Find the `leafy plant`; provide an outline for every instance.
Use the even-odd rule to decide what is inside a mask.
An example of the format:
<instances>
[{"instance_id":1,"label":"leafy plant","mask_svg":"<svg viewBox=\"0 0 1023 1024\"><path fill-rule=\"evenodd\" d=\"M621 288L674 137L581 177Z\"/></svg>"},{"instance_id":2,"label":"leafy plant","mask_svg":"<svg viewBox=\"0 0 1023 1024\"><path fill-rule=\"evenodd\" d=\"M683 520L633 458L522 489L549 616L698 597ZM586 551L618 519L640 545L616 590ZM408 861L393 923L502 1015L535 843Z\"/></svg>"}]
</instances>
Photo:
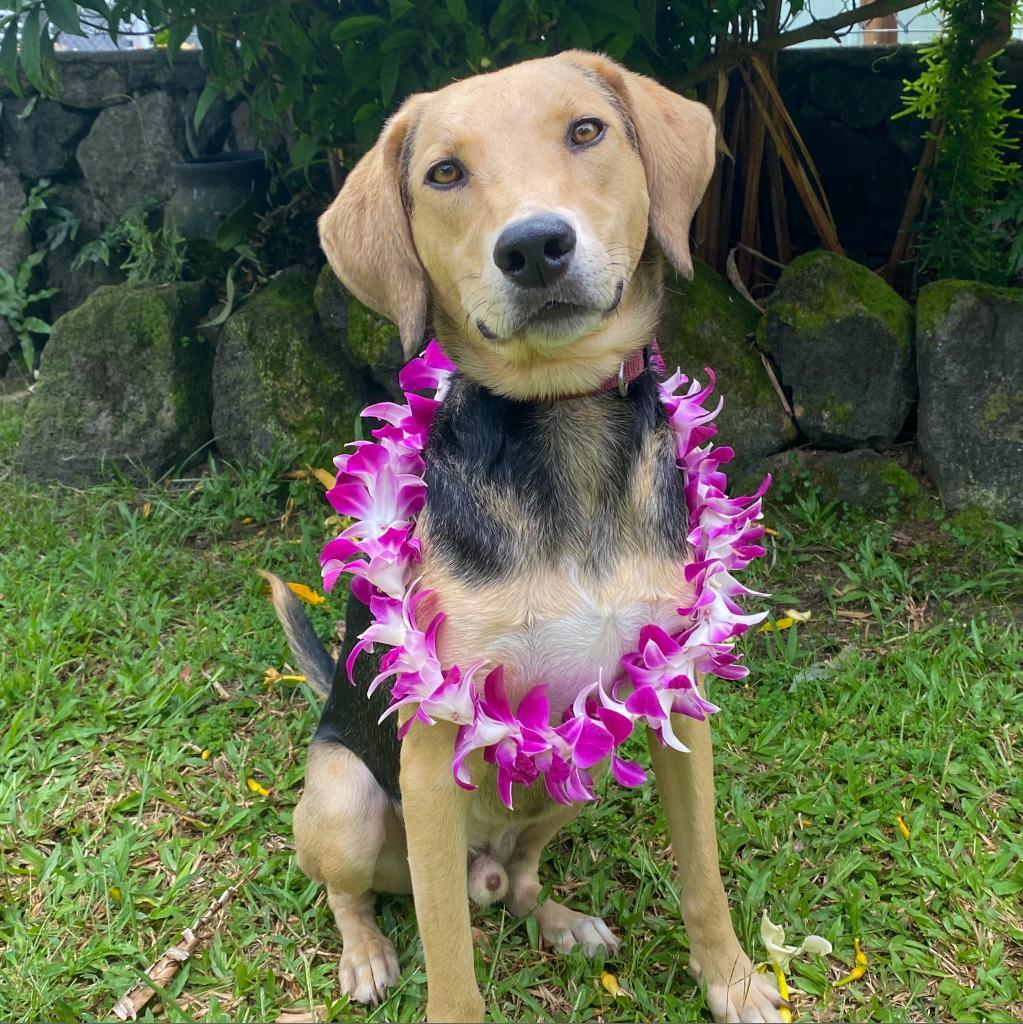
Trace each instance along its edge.
<instances>
[{"instance_id":1,"label":"leafy plant","mask_svg":"<svg viewBox=\"0 0 1023 1024\"><path fill-rule=\"evenodd\" d=\"M48 335L51 329L48 323L32 312L38 304L58 293L59 289L50 287L33 290L32 280L35 269L46 257L46 251L36 250L20 263L13 274L0 267L0 316L6 320L18 341L26 369L31 372L34 366L35 354L34 335Z\"/></svg>"},{"instance_id":2,"label":"leafy plant","mask_svg":"<svg viewBox=\"0 0 1023 1024\"><path fill-rule=\"evenodd\" d=\"M275 0L179 2L175 0L124 0L109 7L106 0L19 0L11 14L0 18L0 71L16 91L20 91L19 65L36 90L53 91L53 35L81 32L81 22L104 28L114 40L135 17L149 23L171 55L195 32L212 76L197 105L194 122L201 122L219 94L245 95L264 140L279 138L282 120L288 123L290 166L305 171L328 152L334 178L371 144L387 116L403 98L478 71L574 47L604 51L634 69L670 82L685 77L687 88L730 67L757 42L770 53L791 44L833 34L872 14L852 10L787 31L767 30L771 38L758 39L764 0L734 0L716 7L698 0L351 0L312 0L288 5ZM790 0L772 25L784 30L793 16L804 9L804 0ZM882 14L920 5L918 0L876 0Z\"/></svg>"},{"instance_id":3,"label":"leafy plant","mask_svg":"<svg viewBox=\"0 0 1023 1024\"><path fill-rule=\"evenodd\" d=\"M109 266L112 255L119 253L123 259L117 266L127 273L128 283L167 283L182 280L187 258L186 241L174 228L163 226L152 229L149 225L150 212L142 205L130 208L121 219L80 250L73 263L76 269L88 263L99 263Z\"/></svg>"},{"instance_id":4,"label":"leafy plant","mask_svg":"<svg viewBox=\"0 0 1023 1024\"><path fill-rule=\"evenodd\" d=\"M1009 123L1022 115L1007 106L1014 87L1002 81L993 61L1011 30L1013 17L1019 20L1023 5L1002 1L985 5L965 0L940 0L935 6L945 26L941 39L920 51L924 67L917 80L905 83L904 98L905 108L898 116L914 114L931 124L928 135L935 154L929 181L930 201L919 232L917 258L920 270L941 277L960 277L1002 283L1020 270L1023 251L1015 238L1003 231L1004 223L1018 223L1023 199L1003 208L1005 219L1000 223L991 213L1010 189L1023 187L1019 164L1010 157L1017 144L1005 135Z\"/></svg>"},{"instance_id":5,"label":"leafy plant","mask_svg":"<svg viewBox=\"0 0 1023 1024\"><path fill-rule=\"evenodd\" d=\"M51 201L52 186L48 179L41 179L33 186L14 225L14 231L21 233L34 233L39 239L40 245L11 272L0 268L0 316L6 320L19 343L20 352L28 373L33 370L35 359L35 336L47 336L50 332L50 325L41 315L40 304L59 293L59 288L38 286L38 270L48 253L77 238L79 219L69 210Z\"/></svg>"}]
</instances>

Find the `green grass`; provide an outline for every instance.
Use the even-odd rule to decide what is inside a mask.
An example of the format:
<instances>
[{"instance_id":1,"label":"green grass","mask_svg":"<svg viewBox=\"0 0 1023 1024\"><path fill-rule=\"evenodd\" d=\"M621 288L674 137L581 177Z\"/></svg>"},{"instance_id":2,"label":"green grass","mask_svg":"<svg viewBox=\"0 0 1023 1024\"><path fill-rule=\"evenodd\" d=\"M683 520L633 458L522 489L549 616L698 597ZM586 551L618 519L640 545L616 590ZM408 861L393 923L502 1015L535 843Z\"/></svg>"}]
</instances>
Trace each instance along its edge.
<instances>
[{"instance_id":1,"label":"green grass","mask_svg":"<svg viewBox=\"0 0 1023 1024\"><path fill-rule=\"evenodd\" d=\"M301 786L305 746L316 717L303 686L264 680L267 668L285 669L286 649L254 569L262 567L313 585L327 510L316 482L286 481L269 465L241 476L220 468L142 490L116 484L82 491L33 487L8 476L0 481L0 737L6 771L0 785L0 1019L111 1020L111 1006L228 884L244 881L213 932L142 1015L144 1019L266 1021L298 1003L326 1004L331 1019L420 1020L426 990L410 899L382 898L379 913L403 960L404 980L385 1006L371 1014L335 998L339 942L321 891L298 871L291 853L290 816ZM1023 596L1019 532L975 518L900 523L893 512L871 518L820 505L810 491L769 505L770 555L754 574L776 616L791 606L814 614L803 626L745 639L751 675L745 684L715 683L721 859L741 940L756 959L762 909L796 938L814 931L833 941L834 957L793 963L798 1018L809 1020L1006 1020L1023 1018L1021 647L1017 621ZM650 787L631 793L606 784L605 799L585 811L547 855L546 879L574 907L603 913L626 939L612 968L633 998L615 1000L600 988L598 965L539 951L536 928L495 908L473 916L483 935L477 970L493 1019L688 1020L707 1017L687 964L661 811ZM17 435L20 403L0 399L0 477ZM851 967L855 936L871 958L866 976L845 988L832 984ZM322 635L329 636L342 609L332 600L311 612ZM271 790L267 798L249 792L249 777Z\"/></svg>"}]
</instances>

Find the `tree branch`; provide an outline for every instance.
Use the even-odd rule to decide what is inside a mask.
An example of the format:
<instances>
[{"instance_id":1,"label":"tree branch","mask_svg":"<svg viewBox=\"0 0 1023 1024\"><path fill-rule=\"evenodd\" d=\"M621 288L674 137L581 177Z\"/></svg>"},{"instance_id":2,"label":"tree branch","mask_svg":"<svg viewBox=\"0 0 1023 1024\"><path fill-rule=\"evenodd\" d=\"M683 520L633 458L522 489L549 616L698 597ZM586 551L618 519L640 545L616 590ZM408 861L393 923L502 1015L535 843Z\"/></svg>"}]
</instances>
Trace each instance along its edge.
<instances>
[{"instance_id":1,"label":"tree branch","mask_svg":"<svg viewBox=\"0 0 1023 1024\"><path fill-rule=\"evenodd\" d=\"M842 30L859 23L924 5L922 0L874 0L870 4L848 10L827 18L816 20L802 27L760 39L754 46L746 48L737 47L715 55L697 67L664 83L674 90L680 92L687 90L716 74L734 67L746 53L770 54L803 42L834 37Z\"/></svg>"}]
</instances>

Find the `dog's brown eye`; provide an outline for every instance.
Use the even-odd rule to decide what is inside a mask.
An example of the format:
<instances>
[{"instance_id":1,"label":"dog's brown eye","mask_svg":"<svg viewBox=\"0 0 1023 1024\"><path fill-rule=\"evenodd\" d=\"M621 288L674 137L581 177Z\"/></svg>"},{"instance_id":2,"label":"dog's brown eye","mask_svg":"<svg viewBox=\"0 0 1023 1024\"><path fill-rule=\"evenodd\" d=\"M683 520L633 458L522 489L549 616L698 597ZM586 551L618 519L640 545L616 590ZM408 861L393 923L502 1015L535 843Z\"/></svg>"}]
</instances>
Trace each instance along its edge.
<instances>
[{"instance_id":1,"label":"dog's brown eye","mask_svg":"<svg viewBox=\"0 0 1023 1024\"><path fill-rule=\"evenodd\" d=\"M594 118L588 118L575 122L570 131L570 139L573 145L583 146L596 141L604 134L605 126L602 122Z\"/></svg>"},{"instance_id":2,"label":"dog's brown eye","mask_svg":"<svg viewBox=\"0 0 1023 1024\"><path fill-rule=\"evenodd\" d=\"M452 161L441 161L430 168L426 176L428 182L436 186L445 187L453 185L462 180L464 173L460 165Z\"/></svg>"}]
</instances>

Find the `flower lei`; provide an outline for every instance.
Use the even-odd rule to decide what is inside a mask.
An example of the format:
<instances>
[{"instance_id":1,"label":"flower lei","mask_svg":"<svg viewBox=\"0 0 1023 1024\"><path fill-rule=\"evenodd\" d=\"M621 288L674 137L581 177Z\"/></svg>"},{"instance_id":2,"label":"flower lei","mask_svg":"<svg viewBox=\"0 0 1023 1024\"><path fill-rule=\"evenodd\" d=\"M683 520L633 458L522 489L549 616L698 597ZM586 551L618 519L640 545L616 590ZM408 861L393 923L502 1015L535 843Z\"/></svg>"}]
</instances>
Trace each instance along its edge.
<instances>
[{"instance_id":1,"label":"flower lei","mask_svg":"<svg viewBox=\"0 0 1023 1024\"><path fill-rule=\"evenodd\" d=\"M530 785L541 776L552 799L562 803L595 798L590 768L609 757L611 773L624 786L637 786L647 779L645 770L615 753L639 723L647 724L667 746L686 752L671 725L672 712L701 720L719 709L701 696L696 685L700 672L738 680L748 673L732 649L734 639L767 614L744 615L734 599L743 595L765 596L744 587L731 575L765 552L755 543L760 537L761 500L770 478L750 497L728 498L722 466L734 456L732 449L706 444L717 432L712 423L723 403L710 410L702 405L715 387L714 373L705 389L678 371L657 386L676 442L691 528L688 538L694 557L682 570L695 595L691 606L678 609L679 629L669 632L653 624L642 628L636 650L622 656L620 673L607 685L601 678L580 693L559 723L551 723L545 685L534 685L513 710L505 693L502 665L489 668L480 691L476 678L485 662L442 668L437 655L437 636L446 616L438 612L429 623L419 623L417 609L430 591L417 589L416 569L422 557L414 522L426 499L424 451L430 426L454 368L435 340L398 375L407 402L369 405L361 414L384 422L371 432L375 441L355 441L352 452L336 456L337 481L326 495L336 512L355 521L324 548L321 559L324 587L329 592L342 572L352 575L351 593L369 606L374 620L354 645L346 665L350 679L355 658L379 643L388 648L368 692L393 679L388 714L408 704L417 710L398 730L402 738L415 720L430 724L437 718L459 724L452 767L458 786L473 789L466 760L475 749L497 768L497 788L504 805L512 807L512 783ZM416 393L432 388L433 398Z\"/></svg>"}]
</instances>

